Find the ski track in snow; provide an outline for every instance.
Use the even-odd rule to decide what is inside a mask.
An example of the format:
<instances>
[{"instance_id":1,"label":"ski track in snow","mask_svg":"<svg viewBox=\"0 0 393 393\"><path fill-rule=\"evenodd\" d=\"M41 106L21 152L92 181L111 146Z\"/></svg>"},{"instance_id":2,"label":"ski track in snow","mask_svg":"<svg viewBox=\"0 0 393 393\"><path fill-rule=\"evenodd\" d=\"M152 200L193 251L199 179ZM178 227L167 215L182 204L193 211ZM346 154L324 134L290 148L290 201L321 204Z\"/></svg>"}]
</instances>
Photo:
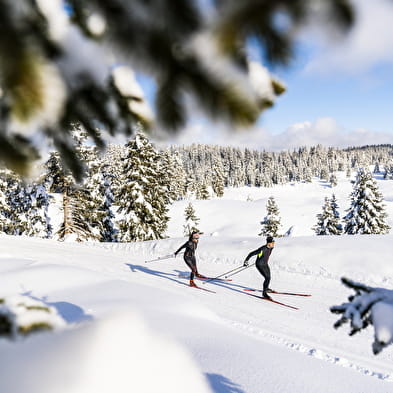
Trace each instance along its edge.
<instances>
[{"instance_id":1,"label":"ski track in snow","mask_svg":"<svg viewBox=\"0 0 393 393\"><path fill-rule=\"evenodd\" d=\"M250 326L246 324L235 321L227 320L226 323L236 328L247 332L253 335L256 335L270 342L273 342L279 345L284 346L292 350L298 351L312 357L343 367L350 368L365 375L373 377L389 382L393 382L393 376L390 374L385 374L380 372L376 372L362 366L356 364L343 357L339 357L335 355L329 354L320 349L308 347L304 344L297 343L289 340L283 337L261 329Z\"/></svg>"}]
</instances>

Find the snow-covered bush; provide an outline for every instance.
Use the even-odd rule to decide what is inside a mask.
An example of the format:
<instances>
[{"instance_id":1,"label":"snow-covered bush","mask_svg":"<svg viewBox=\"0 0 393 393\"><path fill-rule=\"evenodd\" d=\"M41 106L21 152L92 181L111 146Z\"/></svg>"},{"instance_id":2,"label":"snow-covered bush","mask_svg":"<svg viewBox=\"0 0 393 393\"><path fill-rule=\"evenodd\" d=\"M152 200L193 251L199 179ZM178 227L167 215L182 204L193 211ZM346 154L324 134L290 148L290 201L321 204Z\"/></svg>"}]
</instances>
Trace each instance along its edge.
<instances>
[{"instance_id":1,"label":"snow-covered bush","mask_svg":"<svg viewBox=\"0 0 393 393\"><path fill-rule=\"evenodd\" d=\"M351 329L349 335L353 335L370 325L374 325L374 341L372 345L373 353L376 354L380 353L382 349L389 345L393 342L393 290L369 287L363 284L355 282L346 278L342 278L342 282L348 287L355 290L356 294L349 297L349 301L339 306L332 306L330 309L332 313L342 314L342 316L333 326L337 328L350 321Z\"/></svg>"},{"instance_id":2,"label":"snow-covered bush","mask_svg":"<svg viewBox=\"0 0 393 393\"><path fill-rule=\"evenodd\" d=\"M49 306L40 301L23 296L9 296L11 297L0 298L0 337L12 339L17 339L35 332L49 330L53 330L65 326L65 322L54 307Z\"/></svg>"}]
</instances>

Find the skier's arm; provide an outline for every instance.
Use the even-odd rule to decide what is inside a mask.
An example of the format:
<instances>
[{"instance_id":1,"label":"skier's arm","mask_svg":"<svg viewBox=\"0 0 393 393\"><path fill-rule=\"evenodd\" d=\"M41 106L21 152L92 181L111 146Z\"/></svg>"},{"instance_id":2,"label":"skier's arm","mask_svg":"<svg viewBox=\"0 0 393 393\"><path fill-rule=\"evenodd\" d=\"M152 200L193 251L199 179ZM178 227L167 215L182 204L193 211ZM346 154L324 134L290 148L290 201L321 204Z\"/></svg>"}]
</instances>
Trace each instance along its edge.
<instances>
[{"instance_id":1,"label":"skier's arm","mask_svg":"<svg viewBox=\"0 0 393 393\"><path fill-rule=\"evenodd\" d=\"M184 248L186 247L188 242L184 243L175 253L174 252L175 258L179 252Z\"/></svg>"},{"instance_id":2,"label":"skier's arm","mask_svg":"<svg viewBox=\"0 0 393 393\"><path fill-rule=\"evenodd\" d=\"M259 248L255 250L250 252L247 256L245 260L244 261L244 266L248 266L248 260L253 256L258 254L261 250L261 248Z\"/></svg>"}]
</instances>

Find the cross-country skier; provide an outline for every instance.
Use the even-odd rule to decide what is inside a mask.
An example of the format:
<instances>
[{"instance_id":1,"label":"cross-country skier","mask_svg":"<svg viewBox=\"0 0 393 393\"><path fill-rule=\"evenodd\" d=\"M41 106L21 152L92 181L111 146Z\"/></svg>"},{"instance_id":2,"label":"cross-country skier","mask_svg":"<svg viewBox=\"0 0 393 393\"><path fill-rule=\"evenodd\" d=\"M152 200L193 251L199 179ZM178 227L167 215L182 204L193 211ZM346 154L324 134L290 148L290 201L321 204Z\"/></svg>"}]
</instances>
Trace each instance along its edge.
<instances>
[{"instance_id":1,"label":"cross-country skier","mask_svg":"<svg viewBox=\"0 0 393 393\"><path fill-rule=\"evenodd\" d=\"M187 265L191 270L190 279L190 287L197 287L193 280L194 279L194 275L199 278L205 278L203 275L199 274L197 269L195 253L199 239L199 232L192 232L189 237L188 241L181 246L174 254L175 258L179 252L185 247L185 251L183 256L184 260Z\"/></svg>"},{"instance_id":2,"label":"cross-country skier","mask_svg":"<svg viewBox=\"0 0 393 393\"><path fill-rule=\"evenodd\" d=\"M266 244L255 250L249 253L244 262L244 266L248 266L248 260L253 256L257 255L256 263L256 267L261 275L264 277L263 290L263 297L267 299L271 299L267 292L269 291L269 286L271 278L270 268L268 264L269 258L275 244L273 237L269 236L266 239Z\"/></svg>"}]
</instances>

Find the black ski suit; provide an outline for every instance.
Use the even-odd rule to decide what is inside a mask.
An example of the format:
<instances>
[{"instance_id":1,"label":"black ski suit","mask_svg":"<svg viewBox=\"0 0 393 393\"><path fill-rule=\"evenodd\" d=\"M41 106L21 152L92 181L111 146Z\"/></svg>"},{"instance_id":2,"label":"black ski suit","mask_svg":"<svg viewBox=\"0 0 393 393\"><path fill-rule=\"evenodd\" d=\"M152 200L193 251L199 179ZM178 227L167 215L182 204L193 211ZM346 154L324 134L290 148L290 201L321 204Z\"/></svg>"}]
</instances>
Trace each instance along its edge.
<instances>
[{"instance_id":1,"label":"black ski suit","mask_svg":"<svg viewBox=\"0 0 393 393\"><path fill-rule=\"evenodd\" d=\"M256 263L256 267L261 275L264 277L263 289L263 293L265 293L269 287L270 282L271 278L270 268L268 264L268 261L273 248L270 248L265 245L249 253L245 260L246 263L252 256L257 255Z\"/></svg>"},{"instance_id":2,"label":"black ski suit","mask_svg":"<svg viewBox=\"0 0 393 393\"><path fill-rule=\"evenodd\" d=\"M194 276L198 274L198 270L197 269L195 253L197 246L197 242L193 242L192 240L189 240L181 246L175 253L175 257L184 247L185 251L183 256L184 260L187 265L191 270L190 280L193 280Z\"/></svg>"}]
</instances>

